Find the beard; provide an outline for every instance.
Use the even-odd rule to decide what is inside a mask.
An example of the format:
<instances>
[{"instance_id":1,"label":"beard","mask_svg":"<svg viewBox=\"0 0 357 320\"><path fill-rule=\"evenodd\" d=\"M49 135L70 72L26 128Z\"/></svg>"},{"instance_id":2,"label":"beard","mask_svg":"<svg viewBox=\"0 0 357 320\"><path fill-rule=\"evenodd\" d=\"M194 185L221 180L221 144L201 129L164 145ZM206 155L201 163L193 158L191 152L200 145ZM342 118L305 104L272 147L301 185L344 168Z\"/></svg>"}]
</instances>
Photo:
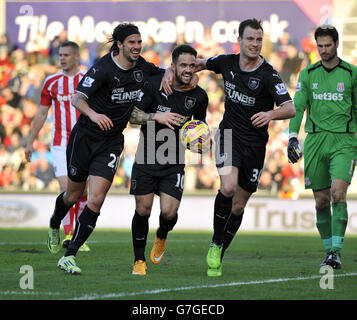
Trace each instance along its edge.
<instances>
[{"instance_id":1,"label":"beard","mask_svg":"<svg viewBox=\"0 0 357 320\"><path fill-rule=\"evenodd\" d=\"M125 46L123 46L123 56L131 63L133 63L137 61L137 59L133 59L130 55L130 50L126 50Z\"/></svg>"},{"instance_id":2,"label":"beard","mask_svg":"<svg viewBox=\"0 0 357 320\"><path fill-rule=\"evenodd\" d=\"M336 58L337 54L337 51L335 51L335 52L326 58L321 57L321 59L325 62L329 62Z\"/></svg>"},{"instance_id":3,"label":"beard","mask_svg":"<svg viewBox=\"0 0 357 320\"><path fill-rule=\"evenodd\" d=\"M177 72L177 70L175 70L175 74L176 82L180 85L185 85L189 84L192 78L192 74L188 74L190 75L190 78L188 82L183 81L182 77L182 73L180 76ZM187 72L186 74L188 75Z\"/></svg>"}]
</instances>

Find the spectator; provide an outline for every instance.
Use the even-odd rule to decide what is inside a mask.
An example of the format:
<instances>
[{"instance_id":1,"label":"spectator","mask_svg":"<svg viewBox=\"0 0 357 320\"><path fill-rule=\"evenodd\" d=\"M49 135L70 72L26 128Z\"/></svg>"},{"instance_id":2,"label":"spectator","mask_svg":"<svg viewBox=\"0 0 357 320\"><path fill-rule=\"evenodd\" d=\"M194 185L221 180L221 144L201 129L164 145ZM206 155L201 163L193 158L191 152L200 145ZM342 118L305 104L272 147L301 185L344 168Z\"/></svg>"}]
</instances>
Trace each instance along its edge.
<instances>
[{"instance_id":1,"label":"spectator","mask_svg":"<svg viewBox=\"0 0 357 320\"><path fill-rule=\"evenodd\" d=\"M15 48L15 47L9 38L8 34L6 33L5 33L0 36L0 51L4 51L8 57L9 56L10 56L12 52Z\"/></svg>"},{"instance_id":2,"label":"spectator","mask_svg":"<svg viewBox=\"0 0 357 320\"><path fill-rule=\"evenodd\" d=\"M21 102L21 96L16 92L12 92L10 88L9 87L5 87L2 91L2 95L4 98L7 104L14 108L20 108L22 107Z\"/></svg>"},{"instance_id":3,"label":"spectator","mask_svg":"<svg viewBox=\"0 0 357 320\"><path fill-rule=\"evenodd\" d=\"M278 55L283 61L287 58L289 45L291 45L295 46L294 40L291 37L290 33L285 31L284 31L282 35L276 43L274 49L278 54Z\"/></svg>"},{"instance_id":4,"label":"spectator","mask_svg":"<svg viewBox=\"0 0 357 320\"><path fill-rule=\"evenodd\" d=\"M9 153L4 145L5 144L0 144L0 172L2 171L4 167L8 164L10 156L10 153Z\"/></svg>"},{"instance_id":5,"label":"spectator","mask_svg":"<svg viewBox=\"0 0 357 320\"><path fill-rule=\"evenodd\" d=\"M259 182L258 189L261 191L265 191L269 193L271 193L273 188L273 180L271 172L267 171L269 170L264 170L261 175L260 180L260 184Z\"/></svg>"},{"instance_id":6,"label":"spectator","mask_svg":"<svg viewBox=\"0 0 357 320\"><path fill-rule=\"evenodd\" d=\"M20 174L20 178L22 189L22 190L26 191L30 191L43 190L44 188L44 182L39 179L33 175L31 171L30 166L28 166L23 169Z\"/></svg>"},{"instance_id":7,"label":"spectator","mask_svg":"<svg viewBox=\"0 0 357 320\"><path fill-rule=\"evenodd\" d=\"M210 164L205 164L198 170L197 177L197 183L196 188L199 189L213 190L217 191L219 185L218 174L216 173L216 169L213 163L208 163Z\"/></svg>"},{"instance_id":8,"label":"spectator","mask_svg":"<svg viewBox=\"0 0 357 320\"><path fill-rule=\"evenodd\" d=\"M206 28L204 32L203 39L200 41L196 42L194 46L197 51L199 56L202 58L206 58L210 57L224 53L224 49L221 47L219 43L214 40L212 36L211 30L210 28Z\"/></svg>"},{"instance_id":9,"label":"spectator","mask_svg":"<svg viewBox=\"0 0 357 320\"><path fill-rule=\"evenodd\" d=\"M35 141L34 143L36 151L32 154L32 160L36 165L38 161L38 160L45 159L50 163L52 164L52 155L47 145L38 141Z\"/></svg>"},{"instance_id":10,"label":"spectator","mask_svg":"<svg viewBox=\"0 0 357 320\"><path fill-rule=\"evenodd\" d=\"M60 45L63 41L67 40L67 32L66 30L62 30L59 35L55 37L51 43L49 45L49 51L50 63L57 66L60 64L59 61L59 53Z\"/></svg>"},{"instance_id":11,"label":"spectator","mask_svg":"<svg viewBox=\"0 0 357 320\"><path fill-rule=\"evenodd\" d=\"M295 88L297 83L297 78L299 73L301 69L302 61L303 59L299 56L298 51L298 49L294 46L290 44L287 47L287 55L283 63L282 68L281 76L286 85L290 88Z\"/></svg>"},{"instance_id":12,"label":"spectator","mask_svg":"<svg viewBox=\"0 0 357 320\"><path fill-rule=\"evenodd\" d=\"M86 43L83 43L80 47L80 65L86 70L90 68L95 62L97 58L97 57L92 51Z\"/></svg>"},{"instance_id":13,"label":"spectator","mask_svg":"<svg viewBox=\"0 0 357 320\"><path fill-rule=\"evenodd\" d=\"M302 49L304 53L307 57L309 61L309 64L312 64L318 61L319 60L319 56L315 39L314 40L315 29L312 29L307 36L303 38L301 45L302 45Z\"/></svg>"},{"instance_id":14,"label":"spectator","mask_svg":"<svg viewBox=\"0 0 357 320\"><path fill-rule=\"evenodd\" d=\"M150 62L154 63L155 65L160 67L163 64L165 56L163 46L162 48L161 44L155 42L153 38L154 37L149 36L146 43L144 45L142 50L142 54L145 59Z\"/></svg>"},{"instance_id":15,"label":"spectator","mask_svg":"<svg viewBox=\"0 0 357 320\"><path fill-rule=\"evenodd\" d=\"M16 177L16 173L15 172L10 166L6 165L2 168L2 170L0 174L0 187L4 189L10 186L12 182L13 181L14 181Z\"/></svg>"},{"instance_id":16,"label":"spectator","mask_svg":"<svg viewBox=\"0 0 357 320\"><path fill-rule=\"evenodd\" d=\"M36 170L34 175L40 180L44 182L44 188L47 188L52 182L53 184L53 180L56 180L56 177L54 173L54 169L52 165L48 162L47 158L40 158L37 162Z\"/></svg>"},{"instance_id":17,"label":"spectator","mask_svg":"<svg viewBox=\"0 0 357 320\"><path fill-rule=\"evenodd\" d=\"M30 62L30 66L38 63L42 63L46 62L46 60L49 54L49 42L44 34L40 32L38 32L37 36L31 39L27 42L26 47L26 51L28 54Z\"/></svg>"}]
</instances>

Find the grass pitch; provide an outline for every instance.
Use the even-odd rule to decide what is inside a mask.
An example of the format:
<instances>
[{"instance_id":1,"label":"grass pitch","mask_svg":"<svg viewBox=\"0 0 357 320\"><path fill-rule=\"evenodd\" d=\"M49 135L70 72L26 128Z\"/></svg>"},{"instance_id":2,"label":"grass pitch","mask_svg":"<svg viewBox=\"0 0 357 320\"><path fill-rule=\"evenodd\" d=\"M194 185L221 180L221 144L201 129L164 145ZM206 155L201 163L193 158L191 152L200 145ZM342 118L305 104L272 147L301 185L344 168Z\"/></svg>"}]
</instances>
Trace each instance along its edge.
<instances>
[{"instance_id":1,"label":"grass pitch","mask_svg":"<svg viewBox=\"0 0 357 320\"><path fill-rule=\"evenodd\" d=\"M78 252L77 261L82 270L82 275L70 275L57 268L57 262L64 252L64 248L56 255L50 254L46 246L47 229L13 229L1 228L0 233L0 300L58 300L66 299L171 300L302 300L334 300L357 299L357 237L348 235L345 240L342 256L342 270L334 270L333 289L320 289L321 276L319 265L325 257L321 242L317 235L297 235L239 232L226 253L223 262L223 276L218 278L210 278L206 276L206 256L211 237L211 232L194 232L172 231L169 235L165 256L160 265L153 265L150 261L150 252L154 238L154 232L149 233L146 253L148 269L146 276L131 276L133 253L130 230L106 230L96 229L89 238L90 252ZM33 269L33 289L22 289L24 278L30 274L19 270L26 265Z\"/></svg>"}]
</instances>

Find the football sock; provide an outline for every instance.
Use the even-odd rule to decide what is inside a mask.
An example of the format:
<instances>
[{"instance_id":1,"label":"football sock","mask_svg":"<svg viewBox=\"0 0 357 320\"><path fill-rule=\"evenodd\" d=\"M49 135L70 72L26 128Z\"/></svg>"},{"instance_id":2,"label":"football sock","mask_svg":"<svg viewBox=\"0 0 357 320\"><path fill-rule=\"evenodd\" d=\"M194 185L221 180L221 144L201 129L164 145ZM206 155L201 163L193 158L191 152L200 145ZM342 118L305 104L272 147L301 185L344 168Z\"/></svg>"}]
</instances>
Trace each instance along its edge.
<instances>
[{"instance_id":1,"label":"football sock","mask_svg":"<svg viewBox=\"0 0 357 320\"><path fill-rule=\"evenodd\" d=\"M176 224L178 219L178 215L176 214L174 218L169 220L168 220L164 218L162 213L160 213L159 222L159 228L157 229L156 236L161 239L166 239L168 234L168 232L172 230Z\"/></svg>"},{"instance_id":2,"label":"football sock","mask_svg":"<svg viewBox=\"0 0 357 320\"><path fill-rule=\"evenodd\" d=\"M224 236L223 247L221 257L222 260L223 258L225 250L229 247L229 246L232 241L242 222L244 211L243 212L243 213L239 215L236 215L232 213L231 214L228 219L227 223L224 230Z\"/></svg>"},{"instance_id":3,"label":"football sock","mask_svg":"<svg viewBox=\"0 0 357 320\"><path fill-rule=\"evenodd\" d=\"M341 251L344 239L344 237L347 225L348 217L347 206L346 202L338 202L332 204L333 213L332 218L332 247L331 251L335 251L339 253Z\"/></svg>"},{"instance_id":4,"label":"football sock","mask_svg":"<svg viewBox=\"0 0 357 320\"><path fill-rule=\"evenodd\" d=\"M76 225L73 236L72 240L71 240L66 252L65 255L66 256L74 255L75 256L78 250L86 241L95 228L97 219L98 219L99 213L96 213L90 209L86 205L82 213L78 219Z\"/></svg>"},{"instance_id":5,"label":"football sock","mask_svg":"<svg viewBox=\"0 0 357 320\"><path fill-rule=\"evenodd\" d=\"M66 215L72 206L68 206L64 204L63 198L64 192L57 197L55 205L55 208L50 220L50 227L54 229L59 229L62 220Z\"/></svg>"},{"instance_id":6,"label":"football sock","mask_svg":"<svg viewBox=\"0 0 357 320\"><path fill-rule=\"evenodd\" d=\"M134 251L134 261L142 260L145 261L145 249L147 241L147 236L149 229L149 225L148 221L150 216L149 215L145 216L140 216L136 210L132 220L132 240Z\"/></svg>"},{"instance_id":7,"label":"football sock","mask_svg":"<svg viewBox=\"0 0 357 320\"><path fill-rule=\"evenodd\" d=\"M73 226L75 219L75 207L72 207L68 212L64 218L62 219L62 223L66 237L68 235L73 235Z\"/></svg>"},{"instance_id":8,"label":"football sock","mask_svg":"<svg viewBox=\"0 0 357 320\"><path fill-rule=\"evenodd\" d=\"M232 205L232 198L234 197L227 197L222 194L219 190L217 195L215 199L214 210L214 217L213 221L214 233L212 238L212 242L213 242L220 246L223 244L224 234L224 229L226 224L226 220L230 213L231 213Z\"/></svg>"},{"instance_id":9,"label":"football sock","mask_svg":"<svg viewBox=\"0 0 357 320\"><path fill-rule=\"evenodd\" d=\"M84 195L86 196L82 196L78 202L76 203L75 208L76 219L74 220L77 220L79 216L80 216L83 211L85 206L87 203L88 199L88 195Z\"/></svg>"},{"instance_id":10,"label":"football sock","mask_svg":"<svg viewBox=\"0 0 357 320\"><path fill-rule=\"evenodd\" d=\"M330 206L328 206L324 208L317 208L316 206L316 226L319 232L322 241L327 253L331 251L332 245L331 221L331 210Z\"/></svg>"}]
</instances>

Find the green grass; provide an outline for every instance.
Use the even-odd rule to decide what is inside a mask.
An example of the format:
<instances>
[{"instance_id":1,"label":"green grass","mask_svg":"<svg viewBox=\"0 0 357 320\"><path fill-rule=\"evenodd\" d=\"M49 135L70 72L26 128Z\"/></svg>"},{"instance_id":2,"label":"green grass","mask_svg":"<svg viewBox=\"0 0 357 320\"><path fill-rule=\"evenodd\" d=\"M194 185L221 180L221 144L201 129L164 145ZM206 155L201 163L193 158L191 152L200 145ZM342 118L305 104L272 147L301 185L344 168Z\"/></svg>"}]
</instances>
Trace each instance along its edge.
<instances>
[{"instance_id":1,"label":"green grass","mask_svg":"<svg viewBox=\"0 0 357 320\"><path fill-rule=\"evenodd\" d=\"M334 289L320 289L320 280L319 265L325 257L320 239L317 235L297 235L262 233L239 233L226 253L223 265L223 276L219 278L207 278L206 273L206 264L205 259L211 237L210 232L189 232L173 231L169 235L167 252L161 264L155 265L148 261L155 234L149 233L146 255L148 262L148 274L143 277L131 275L133 256L130 230L95 230L88 242L92 250L88 253L78 252L77 261L82 270L82 274L78 276L70 275L56 267L58 259L63 255L64 249L58 255L51 255L45 245L47 229L13 229L1 228L0 233L0 300L29 299L77 299L170 300L247 300L294 299L324 300L357 299L357 237L347 236L344 244L342 260L343 268L334 272ZM34 288L26 290L20 288L20 278L27 275L19 272L22 265L30 265L34 271Z\"/></svg>"}]
</instances>

